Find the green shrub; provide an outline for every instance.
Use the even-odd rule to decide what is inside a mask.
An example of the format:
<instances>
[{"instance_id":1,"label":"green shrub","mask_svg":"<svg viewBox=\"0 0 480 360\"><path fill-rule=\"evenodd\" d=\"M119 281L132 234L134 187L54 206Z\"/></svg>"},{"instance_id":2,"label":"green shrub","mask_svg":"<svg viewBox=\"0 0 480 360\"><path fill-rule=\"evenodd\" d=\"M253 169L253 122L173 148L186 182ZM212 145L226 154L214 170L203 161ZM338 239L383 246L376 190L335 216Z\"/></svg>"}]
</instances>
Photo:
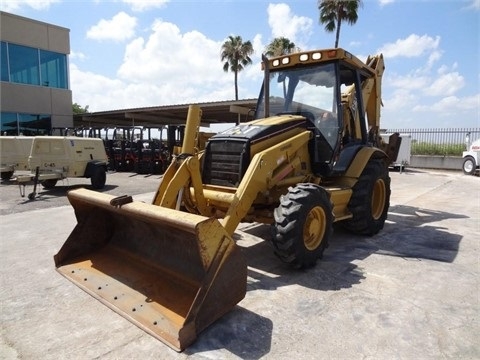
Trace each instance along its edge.
<instances>
[{"instance_id":1,"label":"green shrub","mask_svg":"<svg viewBox=\"0 0 480 360\"><path fill-rule=\"evenodd\" d=\"M462 156L462 153L465 149L465 144L461 143L462 144L439 144L423 142L412 142L411 155L428 155L451 156Z\"/></svg>"}]
</instances>

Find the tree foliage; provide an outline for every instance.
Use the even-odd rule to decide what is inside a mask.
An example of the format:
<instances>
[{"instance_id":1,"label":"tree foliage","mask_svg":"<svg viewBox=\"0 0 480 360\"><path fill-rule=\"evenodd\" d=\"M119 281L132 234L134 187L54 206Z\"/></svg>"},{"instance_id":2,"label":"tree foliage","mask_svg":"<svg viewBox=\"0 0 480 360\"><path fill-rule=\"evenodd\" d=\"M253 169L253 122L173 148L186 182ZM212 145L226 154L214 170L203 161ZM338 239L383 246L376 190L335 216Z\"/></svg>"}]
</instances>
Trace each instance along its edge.
<instances>
[{"instance_id":1,"label":"tree foliage","mask_svg":"<svg viewBox=\"0 0 480 360\"><path fill-rule=\"evenodd\" d=\"M224 61L223 68L225 72L231 71L234 73L235 95L235 100L238 100L238 73L244 69L248 65L252 64L252 61L250 57L254 52L253 47L250 41L244 42L241 36L236 36L230 35L226 41L223 44L221 48L221 61Z\"/></svg>"},{"instance_id":2,"label":"tree foliage","mask_svg":"<svg viewBox=\"0 0 480 360\"><path fill-rule=\"evenodd\" d=\"M320 12L320 16L319 19L320 23L324 25L327 32L334 32L336 29L335 48L338 47L341 27L342 22L346 22L351 25L355 24L358 19L358 11L362 4L362 0L318 0L318 8Z\"/></svg>"},{"instance_id":3,"label":"tree foliage","mask_svg":"<svg viewBox=\"0 0 480 360\"><path fill-rule=\"evenodd\" d=\"M267 46L265 50L265 55L268 57L273 57L280 56L288 54L299 51L299 48L292 42L287 38L283 37L277 37L270 42Z\"/></svg>"},{"instance_id":4,"label":"tree foliage","mask_svg":"<svg viewBox=\"0 0 480 360\"><path fill-rule=\"evenodd\" d=\"M76 103L73 103L72 106L73 113L74 115L86 113L90 112L88 111L89 105L86 105L85 108L82 108L82 106Z\"/></svg>"}]
</instances>

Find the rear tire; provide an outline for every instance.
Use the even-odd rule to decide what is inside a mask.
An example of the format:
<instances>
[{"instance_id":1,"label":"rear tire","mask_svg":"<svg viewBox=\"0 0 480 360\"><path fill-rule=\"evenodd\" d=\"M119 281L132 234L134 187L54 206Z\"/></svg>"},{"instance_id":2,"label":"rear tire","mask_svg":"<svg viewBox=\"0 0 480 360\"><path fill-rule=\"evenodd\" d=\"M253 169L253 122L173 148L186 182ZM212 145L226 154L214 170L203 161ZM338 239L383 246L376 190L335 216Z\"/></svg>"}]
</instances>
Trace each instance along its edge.
<instances>
[{"instance_id":1,"label":"rear tire","mask_svg":"<svg viewBox=\"0 0 480 360\"><path fill-rule=\"evenodd\" d=\"M476 165L475 160L472 156L467 156L464 160L462 165L463 173L466 175L473 175L476 169Z\"/></svg>"},{"instance_id":2,"label":"rear tire","mask_svg":"<svg viewBox=\"0 0 480 360\"><path fill-rule=\"evenodd\" d=\"M1 180L8 180L13 176L14 172L15 171L9 171L7 172L1 172Z\"/></svg>"},{"instance_id":3,"label":"rear tire","mask_svg":"<svg viewBox=\"0 0 480 360\"><path fill-rule=\"evenodd\" d=\"M49 179L41 182L42 187L46 189L50 189L54 188L57 182L57 180L55 179Z\"/></svg>"},{"instance_id":4,"label":"rear tire","mask_svg":"<svg viewBox=\"0 0 480 360\"><path fill-rule=\"evenodd\" d=\"M98 190L104 188L106 181L106 172L105 168L101 166L97 166L93 172L92 176L91 177L91 184L93 188Z\"/></svg>"},{"instance_id":5,"label":"rear tire","mask_svg":"<svg viewBox=\"0 0 480 360\"><path fill-rule=\"evenodd\" d=\"M390 186L390 179L388 169L383 160L379 159L371 159L367 164L356 184L353 186L353 193L348 205L348 207L353 216L352 218L342 222L343 226L348 230L356 234L373 236L383 229L388 212L391 191Z\"/></svg>"},{"instance_id":6,"label":"rear tire","mask_svg":"<svg viewBox=\"0 0 480 360\"><path fill-rule=\"evenodd\" d=\"M275 249L275 254L283 261L298 269L311 267L315 265L317 259L321 258L324 250L327 246L333 229L333 209L329 195L324 189L314 184L305 183L299 184L295 187L290 187L288 193L280 198L280 206L275 209L274 214L275 223L272 225L273 231L273 235L272 242Z\"/></svg>"}]
</instances>

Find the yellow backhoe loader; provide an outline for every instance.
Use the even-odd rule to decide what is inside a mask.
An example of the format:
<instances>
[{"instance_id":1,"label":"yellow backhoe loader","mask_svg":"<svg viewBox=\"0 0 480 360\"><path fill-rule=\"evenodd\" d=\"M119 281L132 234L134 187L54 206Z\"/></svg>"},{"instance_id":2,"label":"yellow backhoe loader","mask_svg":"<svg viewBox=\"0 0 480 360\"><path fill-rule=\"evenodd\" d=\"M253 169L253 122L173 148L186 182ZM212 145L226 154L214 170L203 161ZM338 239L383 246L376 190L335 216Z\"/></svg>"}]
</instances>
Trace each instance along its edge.
<instances>
[{"instance_id":1,"label":"yellow backhoe loader","mask_svg":"<svg viewBox=\"0 0 480 360\"><path fill-rule=\"evenodd\" d=\"M181 153L175 157L166 171L151 204L133 201L130 196L114 197L83 189L71 190L67 196L75 211L78 224L55 257L57 270L80 287L132 322L179 352L190 345L202 330L234 307L246 294L247 266L241 250L231 238L239 222L257 222L271 224L273 250L280 259L295 268L307 268L314 265L328 245L334 222L340 222L354 234L373 235L383 228L389 206L390 192L389 163L395 159L399 144L398 136L389 139L388 145L383 145L379 132L381 97L381 79L384 69L383 55L368 57L366 64L341 48L296 53L270 59L263 57L264 81L257 104L255 119L213 136L201 151L194 147L201 119L201 108L190 105Z\"/></svg>"}]
</instances>

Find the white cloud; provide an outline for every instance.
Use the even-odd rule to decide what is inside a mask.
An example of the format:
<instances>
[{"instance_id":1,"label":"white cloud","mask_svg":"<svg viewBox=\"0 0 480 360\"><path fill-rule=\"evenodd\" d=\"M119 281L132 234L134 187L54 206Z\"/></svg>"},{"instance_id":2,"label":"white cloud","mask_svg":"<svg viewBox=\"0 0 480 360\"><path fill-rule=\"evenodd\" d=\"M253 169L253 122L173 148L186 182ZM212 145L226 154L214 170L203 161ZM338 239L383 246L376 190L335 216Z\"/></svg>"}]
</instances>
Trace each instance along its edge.
<instances>
[{"instance_id":1,"label":"white cloud","mask_svg":"<svg viewBox=\"0 0 480 360\"><path fill-rule=\"evenodd\" d=\"M152 26L150 35L145 38L139 37L133 40L127 45L122 63L117 72L117 80L80 70L75 64L70 66L73 101L83 105L89 105L91 111L97 111L124 108L229 100L234 99L234 77L232 72L225 73L220 58L220 49L223 41L217 42L206 37L198 31L182 33L178 27L171 23L156 20ZM239 98L252 98L257 96L258 89L249 90L253 76L263 76L257 61L239 74ZM261 44L261 36L257 35L253 41Z\"/></svg>"},{"instance_id":2,"label":"white cloud","mask_svg":"<svg viewBox=\"0 0 480 360\"><path fill-rule=\"evenodd\" d=\"M137 11L139 12L149 10L153 8L161 8L165 6L170 0L121 0L126 4L130 5L133 11Z\"/></svg>"},{"instance_id":3,"label":"white cloud","mask_svg":"<svg viewBox=\"0 0 480 360\"><path fill-rule=\"evenodd\" d=\"M152 32L148 39L138 38L127 45L124 60L118 72L120 78L138 82L149 81L153 78L163 83L171 82L176 83L188 82L198 84L205 84L205 82L219 82L222 78L222 66L220 60L220 53L221 43L209 39L197 31L193 31L182 34L177 26L171 23L156 20L152 27Z\"/></svg>"},{"instance_id":4,"label":"white cloud","mask_svg":"<svg viewBox=\"0 0 480 360\"><path fill-rule=\"evenodd\" d=\"M3 0L0 2L1 6L0 7L2 11L9 12L19 9L26 6L32 8L36 10L45 10L49 8L52 4L61 2L59 0Z\"/></svg>"},{"instance_id":5,"label":"white cloud","mask_svg":"<svg viewBox=\"0 0 480 360\"><path fill-rule=\"evenodd\" d=\"M440 37L438 36L434 38L426 35L421 36L414 34L412 34L405 39L400 39L393 43L389 43L385 45L377 51L384 54L385 58L402 57L408 57L408 58L421 56L427 53L435 53L439 45L440 41ZM432 59L435 60L438 54Z\"/></svg>"},{"instance_id":6,"label":"white cloud","mask_svg":"<svg viewBox=\"0 0 480 360\"><path fill-rule=\"evenodd\" d=\"M76 59L82 61L86 59L87 57L84 53L80 52L78 52L71 50L70 55L69 53L69 58L70 60L74 60Z\"/></svg>"},{"instance_id":7,"label":"white cloud","mask_svg":"<svg viewBox=\"0 0 480 360\"><path fill-rule=\"evenodd\" d=\"M463 77L457 72L448 73L442 74L437 78L433 82L429 87L424 90L424 94L431 96L445 96L452 95L455 93L465 85L465 81Z\"/></svg>"},{"instance_id":8,"label":"white cloud","mask_svg":"<svg viewBox=\"0 0 480 360\"><path fill-rule=\"evenodd\" d=\"M428 98L423 98L414 93L402 89L397 91L391 98L384 99L385 106L382 110L382 127L387 128L406 128L413 127L417 128L436 127L456 127L460 126L471 127L476 127L480 126L478 109L480 106L480 94L462 97L452 96L447 96L433 102L428 101Z\"/></svg>"},{"instance_id":9,"label":"white cloud","mask_svg":"<svg viewBox=\"0 0 480 360\"><path fill-rule=\"evenodd\" d=\"M405 89L398 89L393 93L392 97L382 99L385 106L382 111L384 114L390 112L394 112L398 110L407 109L416 104L417 98L413 93Z\"/></svg>"},{"instance_id":10,"label":"white cloud","mask_svg":"<svg viewBox=\"0 0 480 360\"><path fill-rule=\"evenodd\" d=\"M349 44L349 48L358 47L359 47L363 44L362 43L361 41L351 41Z\"/></svg>"},{"instance_id":11,"label":"white cloud","mask_svg":"<svg viewBox=\"0 0 480 360\"><path fill-rule=\"evenodd\" d=\"M262 35L261 34L257 34L254 38L252 42L253 49L256 49L255 53L251 56L252 60L254 58L256 58L261 61L261 57L264 50L266 46L267 45L263 43Z\"/></svg>"},{"instance_id":12,"label":"white cloud","mask_svg":"<svg viewBox=\"0 0 480 360\"><path fill-rule=\"evenodd\" d=\"M429 56L427 64L426 70L430 70L435 63L442 58L443 51L438 50L434 50Z\"/></svg>"},{"instance_id":13,"label":"white cloud","mask_svg":"<svg viewBox=\"0 0 480 360\"><path fill-rule=\"evenodd\" d=\"M307 17L294 15L291 11L290 7L287 4L281 3L279 4L269 4L267 9L268 17L268 23L272 31L272 39L278 37L285 37L296 44L298 47L304 48L312 32L312 27L313 23L312 19Z\"/></svg>"},{"instance_id":14,"label":"white cloud","mask_svg":"<svg viewBox=\"0 0 480 360\"><path fill-rule=\"evenodd\" d=\"M422 76L418 76L417 74L411 75L402 76L396 76L394 75L386 79L388 81L388 85L393 87L398 88L409 90L417 90L425 88L429 84L430 80L428 77Z\"/></svg>"},{"instance_id":15,"label":"white cloud","mask_svg":"<svg viewBox=\"0 0 480 360\"><path fill-rule=\"evenodd\" d=\"M418 112L434 112L446 116L459 115L457 114L469 112L472 110L478 109L480 105L480 93L475 95L462 98L455 96L448 96L443 98L437 102L432 104L426 105L419 105L413 108L413 111ZM453 118L452 121L453 122L457 121L458 119ZM477 127L478 125L478 117L477 118Z\"/></svg>"},{"instance_id":16,"label":"white cloud","mask_svg":"<svg viewBox=\"0 0 480 360\"><path fill-rule=\"evenodd\" d=\"M470 0L470 4L465 8L468 9L480 10L480 0Z\"/></svg>"},{"instance_id":17,"label":"white cloud","mask_svg":"<svg viewBox=\"0 0 480 360\"><path fill-rule=\"evenodd\" d=\"M395 0L379 0L379 3L381 7L389 4L394 3Z\"/></svg>"},{"instance_id":18,"label":"white cloud","mask_svg":"<svg viewBox=\"0 0 480 360\"><path fill-rule=\"evenodd\" d=\"M109 110L118 108L118 104L122 102L122 96L114 101L111 101L111 96L115 89L124 89L125 84L119 80L111 79L105 76L80 70L75 63L70 63L70 78L73 101L84 106L88 105L90 111Z\"/></svg>"},{"instance_id":19,"label":"white cloud","mask_svg":"<svg viewBox=\"0 0 480 360\"><path fill-rule=\"evenodd\" d=\"M107 20L103 19L99 21L97 25L92 26L87 32L87 38L101 41L104 40L111 40L119 42L132 38L135 34L135 28L137 24L137 18L130 16L124 12L120 12L114 16L111 20Z\"/></svg>"}]
</instances>

